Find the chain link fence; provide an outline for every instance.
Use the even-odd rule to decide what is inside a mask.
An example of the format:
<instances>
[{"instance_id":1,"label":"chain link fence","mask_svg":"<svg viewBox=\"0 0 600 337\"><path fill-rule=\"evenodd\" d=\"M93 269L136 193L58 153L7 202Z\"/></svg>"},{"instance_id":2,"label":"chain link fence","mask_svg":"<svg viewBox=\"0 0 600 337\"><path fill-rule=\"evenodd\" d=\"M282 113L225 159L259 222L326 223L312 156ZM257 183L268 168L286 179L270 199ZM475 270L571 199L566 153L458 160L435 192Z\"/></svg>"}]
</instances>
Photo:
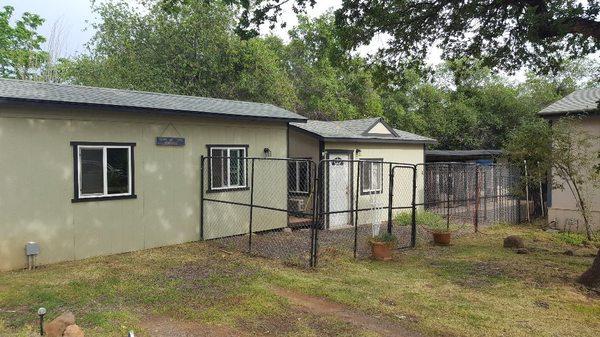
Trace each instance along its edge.
<instances>
[{"instance_id":1,"label":"chain link fence","mask_svg":"<svg viewBox=\"0 0 600 337\"><path fill-rule=\"evenodd\" d=\"M255 255L283 260L289 264L301 266L315 266L319 259L331 256L349 256L360 259L370 255L369 239L379 234L392 233L398 238L398 248L414 247L418 240L430 241L430 234L426 227L433 216L446 223L446 228L460 228L460 232L478 230L479 226L502 222L518 223L521 219L521 210L518 195L520 172L507 165L480 165L461 163L430 163L418 165L390 162L375 158L353 159L349 154L339 153L317 163L309 159L271 158L248 158L242 156L243 152L229 151L227 156L202 157L201 236L223 249L241 251Z\"/></svg>"},{"instance_id":2,"label":"chain link fence","mask_svg":"<svg viewBox=\"0 0 600 337\"><path fill-rule=\"evenodd\" d=\"M479 226L500 223L517 223L521 221L521 205L519 195L519 183L522 175L518 169L506 164L498 164L482 165L467 163L427 163L417 165L417 171L424 176L422 188L416 187L424 192L423 212L435 214L443 218L446 223L447 227L478 230Z\"/></svg>"}]
</instances>

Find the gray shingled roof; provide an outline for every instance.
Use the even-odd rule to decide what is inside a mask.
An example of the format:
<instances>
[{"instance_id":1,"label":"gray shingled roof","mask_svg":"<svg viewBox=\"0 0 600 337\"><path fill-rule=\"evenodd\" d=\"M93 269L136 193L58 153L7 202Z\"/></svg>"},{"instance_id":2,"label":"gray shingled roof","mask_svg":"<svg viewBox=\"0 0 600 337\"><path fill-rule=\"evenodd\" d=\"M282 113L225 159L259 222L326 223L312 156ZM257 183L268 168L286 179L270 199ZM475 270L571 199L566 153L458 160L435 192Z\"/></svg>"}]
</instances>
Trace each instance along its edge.
<instances>
[{"instance_id":1,"label":"gray shingled roof","mask_svg":"<svg viewBox=\"0 0 600 337\"><path fill-rule=\"evenodd\" d=\"M600 88L593 88L591 89L584 89L578 90L555 102L538 113L541 115L559 115L569 113L589 112L600 109Z\"/></svg>"},{"instance_id":2,"label":"gray shingled roof","mask_svg":"<svg viewBox=\"0 0 600 337\"><path fill-rule=\"evenodd\" d=\"M207 115L228 116L244 118L258 118L277 119L289 121L303 121L307 119L300 115L276 106L269 104L179 95L93 87L69 85L7 79L0 79L0 98L25 101L62 103L81 104L88 105L158 110L166 112L181 112Z\"/></svg>"},{"instance_id":3,"label":"gray shingled roof","mask_svg":"<svg viewBox=\"0 0 600 337\"><path fill-rule=\"evenodd\" d=\"M309 120L305 123L291 123L290 125L304 131L312 134L324 140L335 141L348 141L367 142L390 143L416 143L427 144L437 142L433 139L400 130L393 129L397 135L386 135L366 134L367 131L378 122L382 122L387 125L381 118L368 118L366 119L361 119L341 121L325 121Z\"/></svg>"},{"instance_id":4,"label":"gray shingled roof","mask_svg":"<svg viewBox=\"0 0 600 337\"><path fill-rule=\"evenodd\" d=\"M461 157L482 156L491 156L493 157L502 155L502 150L492 150L484 149L482 150L426 150L425 153L426 156L432 156L455 157Z\"/></svg>"}]
</instances>

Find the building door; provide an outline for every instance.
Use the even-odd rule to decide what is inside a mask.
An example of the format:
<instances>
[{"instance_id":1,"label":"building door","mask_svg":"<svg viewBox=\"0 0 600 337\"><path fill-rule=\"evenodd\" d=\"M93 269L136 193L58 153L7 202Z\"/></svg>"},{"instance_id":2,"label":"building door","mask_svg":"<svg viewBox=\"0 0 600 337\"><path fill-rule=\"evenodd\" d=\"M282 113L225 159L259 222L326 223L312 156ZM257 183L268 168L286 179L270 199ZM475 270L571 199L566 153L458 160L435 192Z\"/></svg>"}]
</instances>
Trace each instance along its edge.
<instances>
[{"instance_id":1,"label":"building door","mask_svg":"<svg viewBox=\"0 0 600 337\"><path fill-rule=\"evenodd\" d=\"M351 159L349 153L330 153L328 164L328 191L329 196L328 200L329 204L329 228L334 229L351 225L351 189L351 171L352 163L347 160ZM330 213L332 212L341 212L339 213Z\"/></svg>"}]
</instances>

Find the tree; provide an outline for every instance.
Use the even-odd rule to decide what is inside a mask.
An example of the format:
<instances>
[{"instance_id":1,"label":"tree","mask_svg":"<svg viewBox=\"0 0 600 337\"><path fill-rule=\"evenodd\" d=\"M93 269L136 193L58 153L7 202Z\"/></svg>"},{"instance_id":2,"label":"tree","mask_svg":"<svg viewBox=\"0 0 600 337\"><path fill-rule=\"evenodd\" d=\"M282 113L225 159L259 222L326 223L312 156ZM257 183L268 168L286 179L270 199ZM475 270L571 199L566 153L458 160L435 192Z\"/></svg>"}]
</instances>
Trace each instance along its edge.
<instances>
[{"instance_id":1,"label":"tree","mask_svg":"<svg viewBox=\"0 0 600 337\"><path fill-rule=\"evenodd\" d=\"M568 189L573 196L579 211L583 219L588 240L592 240L592 235L590 213L590 204L591 193L600 188L600 175L596 169L600 163L600 152L596 147L600 140L600 136L594 136L576 127L576 124L581 122L575 117L564 117L552 126L552 163L553 185L557 188Z\"/></svg>"},{"instance_id":2,"label":"tree","mask_svg":"<svg viewBox=\"0 0 600 337\"><path fill-rule=\"evenodd\" d=\"M10 6L5 6L0 11L0 77L8 78L27 79L34 79L39 74L41 66L47 58L47 53L41 49L41 45L45 42L45 38L37 33L37 29L41 26L44 20L36 14L25 12L20 19L16 20L13 26L11 22L14 12L14 8Z\"/></svg>"},{"instance_id":3,"label":"tree","mask_svg":"<svg viewBox=\"0 0 600 337\"><path fill-rule=\"evenodd\" d=\"M94 26L96 32L89 46L89 53L72 60L65 60L61 66L66 81L73 83L103 87L143 90L186 95L246 100L276 104L294 110L298 102L294 87L275 51L270 49L271 44L262 39L243 41L233 32L235 26L234 13L228 6L200 1L185 2L172 11L165 11L151 0L143 11L136 10L123 1L101 3L96 9L101 21Z\"/></svg>"},{"instance_id":4,"label":"tree","mask_svg":"<svg viewBox=\"0 0 600 337\"><path fill-rule=\"evenodd\" d=\"M343 30L349 48L369 43L377 35L390 36L389 45L382 50L382 54L394 60L422 62L432 46L439 45L444 51L443 56L447 59L470 57L481 59L486 66L514 71L526 65L544 72L559 69L565 58L576 58L591 54L600 49L600 0L581 1L561 0L468 0L453 1L435 0L430 1L410 0L386 1L356 0L344 0L340 9L336 11L336 22ZM256 36L260 25L266 21L274 25L289 0L250 1L246 0L228 0L227 2L239 5L243 10L239 23L240 29L246 37ZM294 0L293 11L302 11L315 4L316 0ZM184 0L164 0L170 3Z\"/></svg>"}]
</instances>

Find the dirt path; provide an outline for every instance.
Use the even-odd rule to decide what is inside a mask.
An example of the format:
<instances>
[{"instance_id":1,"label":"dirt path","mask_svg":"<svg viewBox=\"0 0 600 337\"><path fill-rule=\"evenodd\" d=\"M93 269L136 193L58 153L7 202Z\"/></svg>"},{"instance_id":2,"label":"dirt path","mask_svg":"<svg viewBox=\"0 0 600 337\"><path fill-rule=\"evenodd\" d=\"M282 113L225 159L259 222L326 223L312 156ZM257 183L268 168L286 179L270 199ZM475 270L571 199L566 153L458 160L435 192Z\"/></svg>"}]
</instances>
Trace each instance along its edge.
<instances>
[{"instance_id":1,"label":"dirt path","mask_svg":"<svg viewBox=\"0 0 600 337\"><path fill-rule=\"evenodd\" d=\"M280 288L276 288L272 290L280 296L288 299L291 303L308 312L319 315L330 315L340 320L367 330L375 332L384 337L424 337L423 335L410 331L398 324L389 321L384 318L374 316L370 316L347 307L343 305L320 298L307 295Z\"/></svg>"},{"instance_id":2,"label":"dirt path","mask_svg":"<svg viewBox=\"0 0 600 337\"><path fill-rule=\"evenodd\" d=\"M224 326L208 325L200 323L172 319L164 317L149 317L141 324L151 337L201 337L205 336L216 337L246 337L250 335L234 329Z\"/></svg>"}]
</instances>

